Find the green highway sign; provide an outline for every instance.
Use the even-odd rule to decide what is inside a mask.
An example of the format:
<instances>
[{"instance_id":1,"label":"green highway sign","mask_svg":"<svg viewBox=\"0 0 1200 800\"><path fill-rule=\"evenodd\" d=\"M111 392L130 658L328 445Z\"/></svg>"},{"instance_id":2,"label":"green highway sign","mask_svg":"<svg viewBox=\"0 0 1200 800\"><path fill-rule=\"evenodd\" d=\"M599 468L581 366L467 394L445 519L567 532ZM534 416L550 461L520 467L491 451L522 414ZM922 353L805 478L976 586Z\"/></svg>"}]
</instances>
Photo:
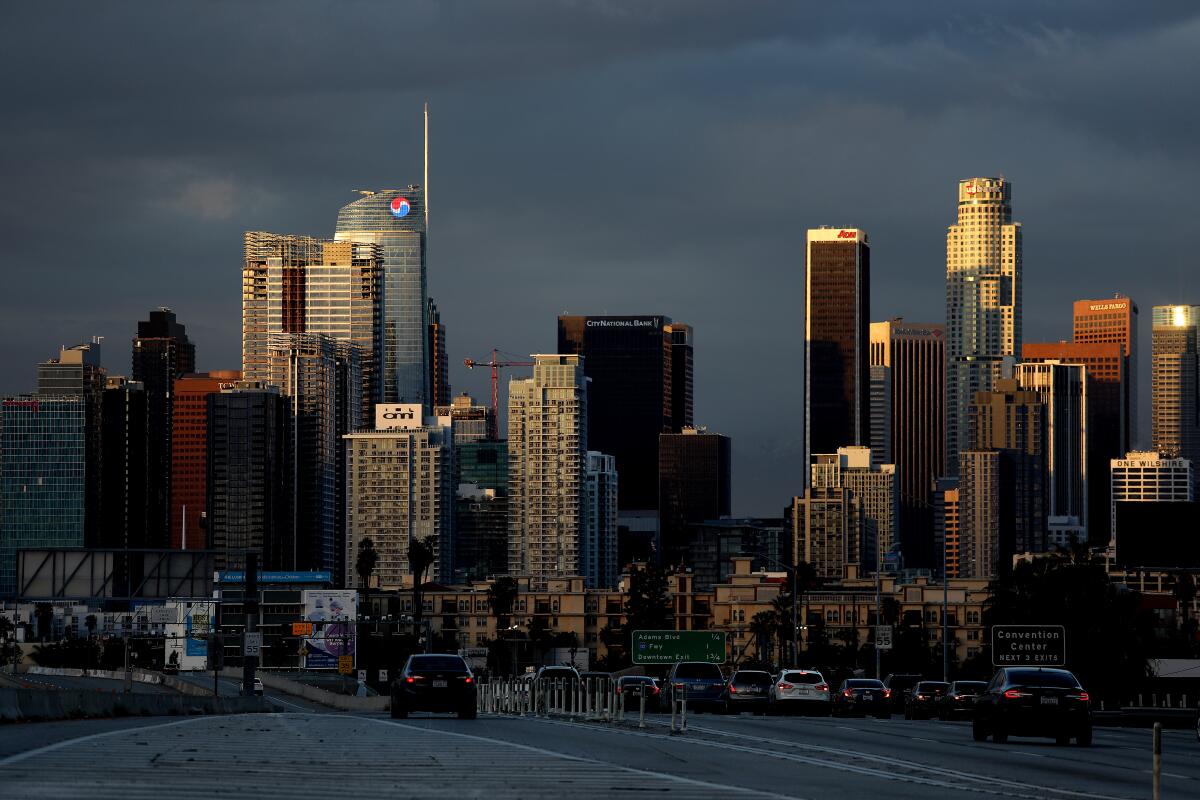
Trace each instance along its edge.
<instances>
[{"instance_id":1,"label":"green highway sign","mask_svg":"<svg viewBox=\"0 0 1200 800\"><path fill-rule=\"evenodd\" d=\"M1063 625L995 625L992 629L992 660L994 666L1021 666L1066 667L1066 652L1065 629Z\"/></svg>"},{"instance_id":2,"label":"green highway sign","mask_svg":"<svg viewBox=\"0 0 1200 800\"><path fill-rule=\"evenodd\" d=\"M632 662L639 665L662 664L672 664L678 661L693 661L723 664L727 658L727 636L724 632L702 631L645 630L632 632Z\"/></svg>"}]
</instances>

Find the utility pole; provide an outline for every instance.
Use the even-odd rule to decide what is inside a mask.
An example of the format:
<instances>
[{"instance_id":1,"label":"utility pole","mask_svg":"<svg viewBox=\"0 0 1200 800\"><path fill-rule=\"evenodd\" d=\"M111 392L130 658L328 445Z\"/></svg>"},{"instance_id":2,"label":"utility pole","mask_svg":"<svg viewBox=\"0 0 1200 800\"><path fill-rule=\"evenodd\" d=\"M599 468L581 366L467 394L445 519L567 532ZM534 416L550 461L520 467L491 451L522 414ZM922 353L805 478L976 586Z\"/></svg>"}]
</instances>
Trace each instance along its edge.
<instances>
[{"instance_id":1,"label":"utility pole","mask_svg":"<svg viewBox=\"0 0 1200 800\"><path fill-rule=\"evenodd\" d=\"M257 553L247 552L245 558L243 605L245 614L244 631L244 638L257 631L259 607L258 588L258 558ZM258 657L245 655L243 645L243 695L250 697L254 696L255 669L257 665Z\"/></svg>"},{"instance_id":2,"label":"utility pole","mask_svg":"<svg viewBox=\"0 0 1200 800\"><path fill-rule=\"evenodd\" d=\"M943 681L949 683L949 650L947 613L948 609L948 578L945 536L943 532L943 592L942 615L942 638L943 660Z\"/></svg>"}]
</instances>

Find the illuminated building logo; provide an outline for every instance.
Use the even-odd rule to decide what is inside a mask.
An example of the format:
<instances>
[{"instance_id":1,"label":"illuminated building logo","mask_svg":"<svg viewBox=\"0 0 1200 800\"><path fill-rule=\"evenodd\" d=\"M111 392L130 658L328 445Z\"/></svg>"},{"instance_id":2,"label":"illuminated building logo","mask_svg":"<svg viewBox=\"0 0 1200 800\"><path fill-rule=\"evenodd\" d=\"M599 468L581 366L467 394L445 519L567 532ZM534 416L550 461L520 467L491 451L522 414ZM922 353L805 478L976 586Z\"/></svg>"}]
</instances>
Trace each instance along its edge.
<instances>
[{"instance_id":1,"label":"illuminated building logo","mask_svg":"<svg viewBox=\"0 0 1200 800\"><path fill-rule=\"evenodd\" d=\"M398 218L402 218L408 215L411 209L409 201L403 197L395 197L390 204L390 210L394 217Z\"/></svg>"},{"instance_id":2,"label":"illuminated building logo","mask_svg":"<svg viewBox=\"0 0 1200 800\"><path fill-rule=\"evenodd\" d=\"M840 230L838 234L838 239L857 239L857 231L851 230Z\"/></svg>"}]
</instances>

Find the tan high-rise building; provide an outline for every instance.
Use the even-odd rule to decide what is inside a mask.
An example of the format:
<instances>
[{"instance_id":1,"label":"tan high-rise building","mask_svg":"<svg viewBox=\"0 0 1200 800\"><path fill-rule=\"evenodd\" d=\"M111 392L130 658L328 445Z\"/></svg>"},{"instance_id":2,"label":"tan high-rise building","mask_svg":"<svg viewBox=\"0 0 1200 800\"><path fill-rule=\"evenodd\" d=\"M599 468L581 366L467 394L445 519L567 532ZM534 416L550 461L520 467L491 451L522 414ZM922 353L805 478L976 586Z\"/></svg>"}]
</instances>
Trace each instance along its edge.
<instances>
[{"instance_id":1,"label":"tan high-rise building","mask_svg":"<svg viewBox=\"0 0 1200 800\"><path fill-rule=\"evenodd\" d=\"M950 578L958 577L960 565L960 485L958 479L938 478L933 493L933 507L935 550L943 560L941 564L934 563L936 574L942 574Z\"/></svg>"},{"instance_id":2,"label":"tan high-rise building","mask_svg":"<svg viewBox=\"0 0 1200 800\"><path fill-rule=\"evenodd\" d=\"M584 511L583 483L587 459L587 384L581 355L534 355L533 377L509 382L508 423L509 501L509 574L526 575L537 583L552 578L580 574Z\"/></svg>"},{"instance_id":3,"label":"tan high-rise building","mask_svg":"<svg viewBox=\"0 0 1200 800\"><path fill-rule=\"evenodd\" d=\"M871 449L866 447L845 447L832 454L815 454L811 472L811 485L815 488L849 488L860 505L862 522L861 545L861 574L873 573L882 566L885 556L894 553L898 545L896 538L898 523L897 469L895 464L874 464Z\"/></svg>"},{"instance_id":4,"label":"tan high-rise building","mask_svg":"<svg viewBox=\"0 0 1200 800\"><path fill-rule=\"evenodd\" d=\"M1006 179L977 177L959 181L956 223L947 230L947 305L946 309L947 369L946 385L947 471L957 473L959 452L969 448L968 409L978 391L990 391L995 380L1001 376L1007 359L1014 362L1022 343L1022 226L1012 220L1011 185Z\"/></svg>"},{"instance_id":5,"label":"tan high-rise building","mask_svg":"<svg viewBox=\"0 0 1200 800\"><path fill-rule=\"evenodd\" d=\"M332 241L258 231L245 232L245 259L243 269L242 332L243 373L245 380L270 380L270 338L272 334L321 334L360 346L361 352L363 419L370 418L373 404L382 400L379 367L382 337L382 252L379 245L346 241Z\"/></svg>"},{"instance_id":6,"label":"tan high-rise building","mask_svg":"<svg viewBox=\"0 0 1200 800\"><path fill-rule=\"evenodd\" d=\"M787 513L791 530L793 559L812 564L819 579L829 581L839 581L847 577L847 566L862 567L862 543L863 525L862 502L850 489L838 487L808 487L802 496L794 497Z\"/></svg>"},{"instance_id":7,"label":"tan high-rise building","mask_svg":"<svg viewBox=\"0 0 1200 800\"><path fill-rule=\"evenodd\" d=\"M347 450L346 485L346 549L340 563L344 565L346 586L357 587L361 582L355 571L358 548L364 538L370 538L379 557L374 574L381 589L395 589L412 586L412 571L408 556L410 544L417 539L430 543L435 560L427 579L441 582L453 579L453 544L452 540L454 443L449 418L423 418L421 404L382 404L376 407L374 430L361 431L344 436Z\"/></svg>"},{"instance_id":8,"label":"tan high-rise building","mask_svg":"<svg viewBox=\"0 0 1200 800\"><path fill-rule=\"evenodd\" d=\"M899 512L897 533L906 566L940 568L940 554L936 558L930 533L932 529L929 498L935 480L945 474L945 329L941 324L910 323L897 319L892 321L872 323L870 327L870 355L872 388L872 453L878 445L884 448L884 454L877 454L877 461L895 463Z\"/></svg>"},{"instance_id":9,"label":"tan high-rise building","mask_svg":"<svg viewBox=\"0 0 1200 800\"><path fill-rule=\"evenodd\" d=\"M1013 552L1012 533L1004 524L1009 509L1003 499L1001 465L1001 453L996 450L968 450L960 454L959 501L959 532L957 570L957 577L992 579L998 575L1005 559L1010 559Z\"/></svg>"},{"instance_id":10,"label":"tan high-rise building","mask_svg":"<svg viewBox=\"0 0 1200 800\"><path fill-rule=\"evenodd\" d=\"M1137 338L1138 308L1131 298L1117 294L1112 299L1078 300L1073 304L1073 341L1079 345L1099 345L1120 344L1125 361L1120 370L1124 377L1121 393L1121 441L1117 455L1131 450L1136 446L1138 413L1137 408ZM1089 374L1094 380L1114 382L1121 379L1116 366L1105 359L1098 363L1088 364Z\"/></svg>"},{"instance_id":11,"label":"tan high-rise building","mask_svg":"<svg viewBox=\"0 0 1200 800\"><path fill-rule=\"evenodd\" d=\"M1173 306L1155 306L1152 311L1152 407L1153 449L1167 458L1185 458L1196 464L1200 463L1200 306L1177 305Z\"/></svg>"}]
</instances>

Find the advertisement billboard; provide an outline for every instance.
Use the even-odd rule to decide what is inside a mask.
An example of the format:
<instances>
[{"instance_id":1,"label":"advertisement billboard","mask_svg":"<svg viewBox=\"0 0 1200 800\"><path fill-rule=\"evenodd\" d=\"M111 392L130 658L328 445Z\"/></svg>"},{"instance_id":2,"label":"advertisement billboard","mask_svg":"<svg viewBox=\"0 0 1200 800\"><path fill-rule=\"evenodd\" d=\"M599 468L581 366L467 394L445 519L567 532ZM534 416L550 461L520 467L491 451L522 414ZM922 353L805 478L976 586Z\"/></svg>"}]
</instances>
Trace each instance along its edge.
<instances>
[{"instance_id":1,"label":"advertisement billboard","mask_svg":"<svg viewBox=\"0 0 1200 800\"><path fill-rule=\"evenodd\" d=\"M166 663L173 664L183 671L207 669L208 639L212 632L216 605L211 601L169 600L163 608L168 618L165 627Z\"/></svg>"},{"instance_id":2,"label":"advertisement billboard","mask_svg":"<svg viewBox=\"0 0 1200 800\"><path fill-rule=\"evenodd\" d=\"M355 652L355 628L353 624L357 619L357 592L353 590L303 590L304 621L313 624L312 635L304 639L304 667L310 669L335 669L339 667L339 657L353 657Z\"/></svg>"}]
</instances>

